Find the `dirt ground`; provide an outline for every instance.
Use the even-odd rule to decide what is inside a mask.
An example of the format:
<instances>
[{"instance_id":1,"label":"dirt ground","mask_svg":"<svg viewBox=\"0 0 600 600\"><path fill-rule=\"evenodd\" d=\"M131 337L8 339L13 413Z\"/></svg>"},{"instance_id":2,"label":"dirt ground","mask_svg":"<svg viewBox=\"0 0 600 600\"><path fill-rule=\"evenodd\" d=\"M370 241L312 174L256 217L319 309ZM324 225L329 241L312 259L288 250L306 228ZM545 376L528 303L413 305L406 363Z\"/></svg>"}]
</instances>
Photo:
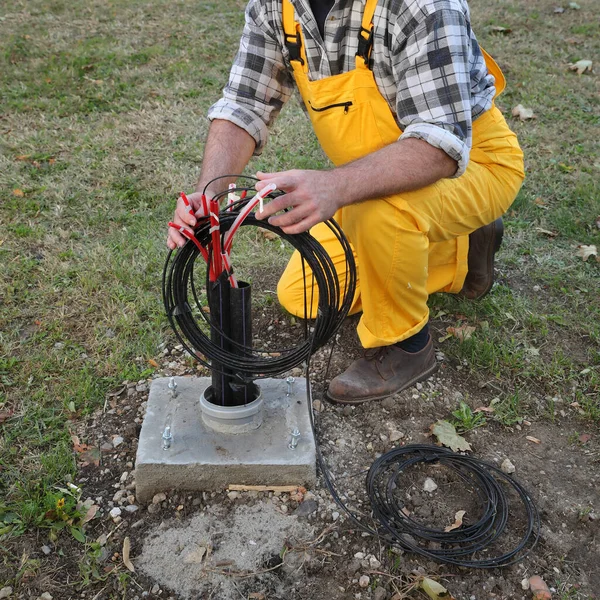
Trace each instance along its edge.
<instances>
[{"instance_id":1,"label":"dirt ground","mask_svg":"<svg viewBox=\"0 0 600 600\"><path fill-rule=\"evenodd\" d=\"M296 493L250 492L219 492L192 494L176 490L157 497L147 506L138 506L135 496L135 454L150 381L126 382L107 396L105 407L79 425L81 441L101 450L100 460L84 460L77 483L85 489L85 499L101 508L87 527L88 538L100 542L92 558L70 557L62 541L61 551L44 544L46 564L42 574L30 573L27 589L19 598L33 598L46 591L56 598L110 598L120 580L120 598L160 598L347 599L376 600L425 597L412 587L423 575L439 580L457 600L531 598L523 583L531 575L540 575L554 591L554 598L593 598L600 585L600 551L598 497L600 444L597 430L582 431L576 406L558 405L554 421L525 414L522 424L508 428L489 419L487 424L465 435L473 447L473 455L498 466L508 457L516 467L515 476L530 492L541 514L541 538L531 553L515 566L493 570L472 570L444 565L392 548L356 529L326 491L322 474L316 488ZM377 456L396 446L414 443L433 443L428 428L438 419L446 419L462 399L473 408L492 405L497 392L493 383L467 376L465 365L451 361L438 349L439 372L431 379L385 401L354 407L338 407L319 400L330 351L325 347L314 355L311 378L319 442L337 488L352 507L368 517L368 499L365 493L365 473ZM433 466L416 469L406 480L406 505L421 522L440 528L452 524L456 510L466 510L465 522L476 518L480 507L467 488L442 468ZM178 345L161 347L160 368L153 376L207 374L191 364ZM359 351L354 332L354 317L344 325L330 367L330 374L340 371ZM269 318L267 310L255 330L255 336L276 335L282 320ZM90 570L90 584L79 591L66 592L72 571ZM514 541L522 518L514 501L504 545ZM129 537L134 574L123 566L123 542ZM43 541L31 537L26 545L30 554L41 554ZM422 491L427 476L435 481L439 488L431 493ZM122 577L102 578L115 569Z\"/></svg>"}]
</instances>

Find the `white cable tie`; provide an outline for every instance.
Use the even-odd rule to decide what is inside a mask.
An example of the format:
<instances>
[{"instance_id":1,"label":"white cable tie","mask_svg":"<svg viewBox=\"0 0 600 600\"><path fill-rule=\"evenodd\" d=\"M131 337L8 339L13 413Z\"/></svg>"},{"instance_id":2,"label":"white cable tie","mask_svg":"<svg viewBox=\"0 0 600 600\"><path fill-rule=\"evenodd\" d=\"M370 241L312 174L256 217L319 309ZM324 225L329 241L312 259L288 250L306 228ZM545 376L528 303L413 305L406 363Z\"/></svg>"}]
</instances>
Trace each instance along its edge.
<instances>
[{"instance_id":1,"label":"white cable tie","mask_svg":"<svg viewBox=\"0 0 600 600\"><path fill-rule=\"evenodd\" d=\"M272 183L273 184L270 184L257 194L257 196L259 200L259 212L262 213L263 211L263 201L264 197L273 191L277 189L277 188L276 184Z\"/></svg>"}]
</instances>

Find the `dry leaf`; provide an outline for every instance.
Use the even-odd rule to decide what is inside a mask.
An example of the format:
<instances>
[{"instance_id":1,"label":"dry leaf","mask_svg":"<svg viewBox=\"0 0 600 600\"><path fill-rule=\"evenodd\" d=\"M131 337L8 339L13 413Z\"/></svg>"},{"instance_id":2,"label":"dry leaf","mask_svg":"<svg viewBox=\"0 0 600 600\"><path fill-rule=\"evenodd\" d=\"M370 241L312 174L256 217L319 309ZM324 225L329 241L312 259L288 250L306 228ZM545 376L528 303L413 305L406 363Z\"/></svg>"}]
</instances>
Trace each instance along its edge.
<instances>
[{"instance_id":1,"label":"dry leaf","mask_svg":"<svg viewBox=\"0 0 600 600\"><path fill-rule=\"evenodd\" d=\"M453 524L449 526L447 526L444 530L445 532L449 532L454 530L462 526L463 522L463 518L466 513L466 511L462 510L461 511L457 511L455 515L455 520Z\"/></svg>"},{"instance_id":2,"label":"dry leaf","mask_svg":"<svg viewBox=\"0 0 600 600\"><path fill-rule=\"evenodd\" d=\"M152 359L149 359L148 362L153 368L158 368L159 366L159 365L156 360Z\"/></svg>"},{"instance_id":3,"label":"dry leaf","mask_svg":"<svg viewBox=\"0 0 600 600\"><path fill-rule=\"evenodd\" d=\"M1 424L8 419L11 418L14 413L14 411L10 411L6 412L0 412L0 424Z\"/></svg>"},{"instance_id":4,"label":"dry leaf","mask_svg":"<svg viewBox=\"0 0 600 600\"><path fill-rule=\"evenodd\" d=\"M526 436L526 439L531 442L538 444L541 444L541 440L532 436Z\"/></svg>"},{"instance_id":5,"label":"dry leaf","mask_svg":"<svg viewBox=\"0 0 600 600\"><path fill-rule=\"evenodd\" d=\"M471 450L471 446L462 436L458 435L454 426L450 422L443 420L439 420L430 427L431 431L437 438L441 444L450 448L454 451L466 451Z\"/></svg>"},{"instance_id":6,"label":"dry leaf","mask_svg":"<svg viewBox=\"0 0 600 600\"><path fill-rule=\"evenodd\" d=\"M590 441L592 437L591 434L581 434L579 437L579 441L581 444L585 444L589 442Z\"/></svg>"},{"instance_id":7,"label":"dry leaf","mask_svg":"<svg viewBox=\"0 0 600 600\"><path fill-rule=\"evenodd\" d=\"M541 577L537 576L534 576L529 579L529 586L533 596L533 600L551 600L551 594L548 587Z\"/></svg>"},{"instance_id":8,"label":"dry leaf","mask_svg":"<svg viewBox=\"0 0 600 600\"><path fill-rule=\"evenodd\" d=\"M265 600L265 596L263 593L259 592L253 592L249 594L248 598L254 600Z\"/></svg>"},{"instance_id":9,"label":"dry leaf","mask_svg":"<svg viewBox=\"0 0 600 600\"><path fill-rule=\"evenodd\" d=\"M19 190L18 188L13 190L13 195L17 197L24 197L24 193L20 188Z\"/></svg>"},{"instance_id":10,"label":"dry leaf","mask_svg":"<svg viewBox=\"0 0 600 600\"><path fill-rule=\"evenodd\" d=\"M592 71L593 63L591 60L580 60L575 63L573 63L569 66L569 70L576 71L578 75L582 75L585 72L589 70L590 72Z\"/></svg>"},{"instance_id":11,"label":"dry leaf","mask_svg":"<svg viewBox=\"0 0 600 600\"><path fill-rule=\"evenodd\" d=\"M522 121L538 118L534 114L532 109L528 109L520 104L512 109L512 115L519 118Z\"/></svg>"},{"instance_id":12,"label":"dry leaf","mask_svg":"<svg viewBox=\"0 0 600 600\"><path fill-rule=\"evenodd\" d=\"M512 32L512 30L513 29L500 26L491 26L490 29L491 32L494 33L508 34Z\"/></svg>"},{"instance_id":13,"label":"dry leaf","mask_svg":"<svg viewBox=\"0 0 600 600\"><path fill-rule=\"evenodd\" d=\"M476 327L468 325L462 325L458 327L447 327L446 330L449 335L457 338L462 342L470 338L476 329Z\"/></svg>"},{"instance_id":14,"label":"dry leaf","mask_svg":"<svg viewBox=\"0 0 600 600\"><path fill-rule=\"evenodd\" d=\"M133 573L135 569L130 559L130 539L128 536L124 538L122 552L123 563L128 570Z\"/></svg>"},{"instance_id":15,"label":"dry leaf","mask_svg":"<svg viewBox=\"0 0 600 600\"><path fill-rule=\"evenodd\" d=\"M81 521L81 525L83 525L88 522L92 520L95 516L99 508L99 506L94 504L94 505L90 506L87 511L85 516L83 517Z\"/></svg>"},{"instance_id":16,"label":"dry leaf","mask_svg":"<svg viewBox=\"0 0 600 600\"><path fill-rule=\"evenodd\" d=\"M199 546L192 550L186 554L183 560L184 564L200 564L207 553L207 549L203 546Z\"/></svg>"},{"instance_id":17,"label":"dry leaf","mask_svg":"<svg viewBox=\"0 0 600 600\"><path fill-rule=\"evenodd\" d=\"M271 231L263 229L261 229L261 232L264 238L268 240L276 240L278 237L278 235Z\"/></svg>"},{"instance_id":18,"label":"dry leaf","mask_svg":"<svg viewBox=\"0 0 600 600\"><path fill-rule=\"evenodd\" d=\"M482 406L477 408L472 412L476 413L481 412L491 413L494 413L494 408L490 406L488 407Z\"/></svg>"},{"instance_id":19,"label":"dry leaf","mask_svg":"<svg viewBox=\"0 0 600 600\"><path fill-rule=\"evenodd\" d=\"M80 454L78 462L80 466L84 467L92 464L95 466L99 466L100 462L101 454L100 450L96 447L88 447L88 449Z\"/></svg>"},{"instance_id":20,"label":"dry leaf","mask_svg":"<svg viewBox=\"0 0 600 600\"><path fill-rule=\"evenodd\" d=\"M71 439L73 443L73 447L74 451L78 453L82 453L88 450L89 446L86 444L80 442L79 438L75 435L71 435Z\"/></svg>"},{"instance_id":21,"label":"dry leaf","mask_svg":"<svg viewBox=\"0 0 600 600\"><path fill-rule=\"evenodd\" d=\"M576 255L582 258L584 262L591 256L598 258L598 253L596 245L582 245L577 245L578 251L577 249Z\"/></svg>"},{"instance_id":22,"label":"dry leaf","mask_svg":"<svg viewBox=\"0 0 600 600\"><path fill-rule=\"evenodd\" d=\"M422 590L433 600L455 600L445 587L431 579L426 577L425 576L419 585Z\"/></svg>"},{"instance_id":23,"label":"dry leaf","mask_svg":"<svg viewBox=\"0 0 600 600\"><path fill-rule=\"evenodd\" d=\"M536 231L538 231L540 233L552 238L556 237L558 234L559 233L555 232L538 227L536 227Z\"/></svg>"}]
</instances>

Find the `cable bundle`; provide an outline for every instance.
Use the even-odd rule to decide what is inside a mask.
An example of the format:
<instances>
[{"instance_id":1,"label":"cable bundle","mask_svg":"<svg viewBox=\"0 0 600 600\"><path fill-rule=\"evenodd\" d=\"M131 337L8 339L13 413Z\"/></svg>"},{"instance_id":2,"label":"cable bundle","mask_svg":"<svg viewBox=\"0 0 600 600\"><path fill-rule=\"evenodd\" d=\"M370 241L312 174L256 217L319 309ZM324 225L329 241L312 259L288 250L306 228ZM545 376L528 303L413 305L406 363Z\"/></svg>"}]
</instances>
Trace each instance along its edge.
<instances>
[{"instance_id":1,"label":"cable bundle","mask_svg":"<svg viewBox=\"0 0 600 600\"><path fill-rule=\"evenodd\" d=\"M376 460L368 471L366 486L373 513L373 517L380 527L375 530L365 525L343 502L326 476L328 486L335 499L358 527L408 551L416 553L437 561L472 568L494 568L507 566L522 560L538 541L540 527L539 514L530 496L521 484L494 466L469 456L455 453L445 448L422 444L415 444L393 449ZM449 468L465 483L465 488L471 487L482 508L482 513L476 522L449 531L432 528L418 522L406 512L401 496L403 492L402 478L410 469L420 463L437 463ZM506 530L509 517L509 504L506 489L512 489L518 496L523 506L526 517L524 532L516 545L511 550L489 557L489 547L495 543L503 544L499 539ZM477 558L478 554L485 553L485 558Z\"/></svg>"},{"instance_id":2,"label":"cable bundle","mask_svg":"<svg viewBox=\"0 0 600 600\"><path fill-rule=\"evenodd\" d=\"M228 203L218 214L217 238L215 238L215 214L208 209L199 217L192 239L187 231L189 242L176 251L169 252L163 273L163 299L168 319L179 340L187 351L202 364L210 368L214 365L223 365L243 381L280 374L305 362L313 352L331 339L348 313L353 299L356 285L356 269L350 244L338 224L333 219L326 222L340 243L346 257L347 285L342 289L332 260L321 244L308 232L291 235L265 221L258 220L251 211L263 198L252 188L236 187L216 197L217 205L227 194L240 193L241 199ZM198 256L206 263L206 286L218 273L213 272L215 263L214 257L215 247L225 260L216 262L231 277L233 271L228 261L234 235L240 226L251 226L266 229L276 234L300 252L304 263L312 272L313 281L318 289L318 314L310 332L296 347L265 351L243 348L233 340L227 338L232 351L225 351L211 341L210 329L214 327L200 299L194 276ZM305 315L311 313L305 296ZM265 198L277 196L277 192L271 191Z\"/></svg>"}]
</instances>

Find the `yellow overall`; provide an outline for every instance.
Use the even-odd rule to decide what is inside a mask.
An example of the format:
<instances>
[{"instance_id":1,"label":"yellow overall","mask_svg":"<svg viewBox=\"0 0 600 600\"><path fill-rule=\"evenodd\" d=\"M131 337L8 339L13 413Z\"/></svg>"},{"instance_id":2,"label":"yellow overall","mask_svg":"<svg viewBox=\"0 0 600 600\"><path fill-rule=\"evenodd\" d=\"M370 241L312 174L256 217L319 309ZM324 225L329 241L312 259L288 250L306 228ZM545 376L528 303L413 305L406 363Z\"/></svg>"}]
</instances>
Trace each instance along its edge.
<instances>
[{"instance_id":1,"label":"yellow overall","mask_svg":"<svg viewBox=\"0 0 600 600\"><path fill-rule=\"evenodd\" d=\"M334 215L353 246L358 270L358 284L351 314L362 311L357 333L364 348L389 345L407 338L419 331L428 320L427 295L441 291L457 294L462 288L467 272L468 234L503 215L515 198L524 178L523 156L515 135L508 127L500 111L494 106L473 123L473 137L469 163L464 174L457 179L443 179L419 190L345 206ZM292 60L293 74L320 143L331 161L337 166L362 157L397 141L401 133L387 102L379 92L372 72L362 57L357 55L355 70L318 80L310 81L302 43L300 56L303 60ZM305 309L304 294L311 298L312 277L307 268L305 281L299 254L295 251L278 284L278 296L281 303L292 314L303 317ZM345 263L339 244L323 223L310 230L334 259L343 289L345 278ZM290 0L283 0L283 24L286 37L302 39L301 29L295 18ZM494 61L484 52L489 71L496 77L497 94L504 89L504 77ZM367 0L362 25L367 32L372 29L372 20L377 0ZM317 303L313 297L311 318L315 317Z\"/></svg>"}]
</instances>

